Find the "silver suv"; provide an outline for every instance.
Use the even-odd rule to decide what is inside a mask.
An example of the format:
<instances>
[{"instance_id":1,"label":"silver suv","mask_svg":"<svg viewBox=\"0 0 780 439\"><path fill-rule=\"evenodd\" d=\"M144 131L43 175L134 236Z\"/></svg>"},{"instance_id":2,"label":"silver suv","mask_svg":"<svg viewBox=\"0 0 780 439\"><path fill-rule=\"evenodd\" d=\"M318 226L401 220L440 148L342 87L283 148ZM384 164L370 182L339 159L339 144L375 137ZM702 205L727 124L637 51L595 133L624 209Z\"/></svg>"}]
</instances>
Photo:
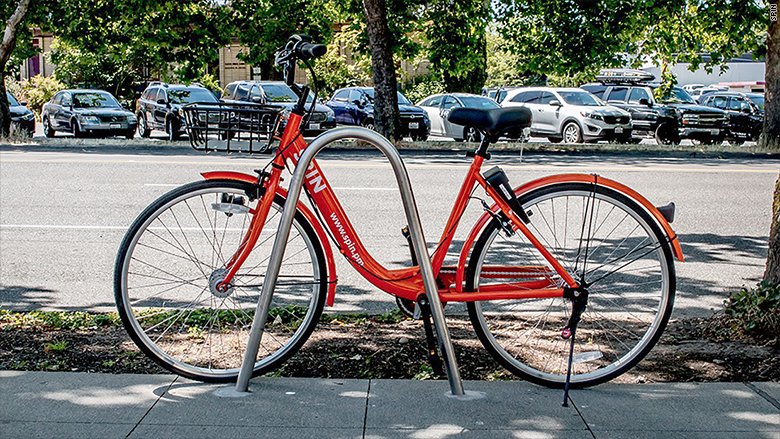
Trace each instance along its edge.
<instances>
[{"instance_id":1,"label":"silver suv","mask_svg":"<svg viewBox=\"0 0 780 439\"><path fill-rule=\"evenodd\" d=\"M509 91L501 103L501 107L522 106L532 110L531 136L546 137L552 142L580 143L584 140L594 141L603 140L612 140L626 144L632 137L632 123L630 113L615 107L607 105L590 93L578 88L563 88L536 87L532 88L520 88Z\"/></svg>"}]
</instances>

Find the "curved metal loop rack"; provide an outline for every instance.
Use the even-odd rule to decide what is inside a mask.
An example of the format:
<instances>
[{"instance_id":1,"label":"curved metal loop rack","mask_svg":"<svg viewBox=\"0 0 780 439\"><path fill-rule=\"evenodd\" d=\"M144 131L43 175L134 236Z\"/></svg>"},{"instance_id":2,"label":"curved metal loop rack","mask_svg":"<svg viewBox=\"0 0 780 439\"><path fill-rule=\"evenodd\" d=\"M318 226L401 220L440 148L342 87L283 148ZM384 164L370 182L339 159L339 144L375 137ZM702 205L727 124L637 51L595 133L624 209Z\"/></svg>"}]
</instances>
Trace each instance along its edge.
<instances>
[{"instance_id":1,"label":"curved metal loop rack","mask_svg":"<svg viewBox=\"0 0 780 439\"><path fill-rule=\"evenodd\" d=\"M250 332L245 354L235 388L236 393L247 393L249 385L271 303L291 227L307 169L317 154L328 145L336 141L350 138L364 141L379 149L389 160L398 183L415 253L420 267L423 283L433 316L439 344L443 357L452 395L461 396L465 395L454 352L430 259L407 171L398 151L387 139L375 132L364 128L354 127L333 129L320 135L305 149L296 166L291 181L286 202L277 231L265 278L258 302Z\"/></svg>"},{"instance_id":2,"label":"curved metal loop rack","mask_svg":"<svg viewBox=\"0 0 780 439\"><path fill-rule=\"evenodd\" d=\"M213 152L260 154L266 154L272 152L275 135L280 128L284 107L251 103L194 103L183 107L186 131L190 140L191 146L198 151Z\"/></svg>"}]
</instances>

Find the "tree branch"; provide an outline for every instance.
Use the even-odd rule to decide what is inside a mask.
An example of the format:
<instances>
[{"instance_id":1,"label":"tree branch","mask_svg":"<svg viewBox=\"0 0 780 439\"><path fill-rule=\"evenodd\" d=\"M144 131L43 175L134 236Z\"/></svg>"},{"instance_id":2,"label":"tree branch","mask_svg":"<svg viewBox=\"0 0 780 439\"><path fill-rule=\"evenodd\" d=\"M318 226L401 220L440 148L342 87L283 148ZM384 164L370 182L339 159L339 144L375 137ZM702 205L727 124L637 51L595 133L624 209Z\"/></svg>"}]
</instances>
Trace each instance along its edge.
<instances>
[{"instance_id":1,"label":"tree branch","mask_svg":"<svg viewBox=\"0 0 780 439\"><path fill-rule=\"evenodd\" d=\"M15 45L17 29L26 14L31 0L20 0L16 10L12 13L11 17L7 20L2 40L0 43L0 69L4 70L5 66L9 59Z\"/></svg>"}]
</instances>

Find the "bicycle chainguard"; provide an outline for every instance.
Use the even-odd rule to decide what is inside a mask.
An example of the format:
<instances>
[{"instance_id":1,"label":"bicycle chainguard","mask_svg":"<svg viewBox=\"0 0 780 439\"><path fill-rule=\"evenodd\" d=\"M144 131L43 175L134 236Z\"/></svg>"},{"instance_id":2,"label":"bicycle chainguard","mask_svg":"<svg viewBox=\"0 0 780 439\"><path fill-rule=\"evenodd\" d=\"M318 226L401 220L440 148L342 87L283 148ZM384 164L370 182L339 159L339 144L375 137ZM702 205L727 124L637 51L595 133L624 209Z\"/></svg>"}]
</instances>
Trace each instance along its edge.
<instances>
[{"instance_id":1,"label":"bicycle chainguard","mask_svg":"<svg viewBox=\"0 0 780 439\"><path fill-rule=\"evenodd\" d=\"M573 361L573 353L577 327L586 308L588 299L588 290L583 286L575 288L564 288L564 293L563 297L572 300L572 313L566 325L563 329L561 335L562 339L569 339L570 343L568 357L566 378L564 386L564 394L563 407L568 407L569 393L570 388L571 372Z\"/></svg>"}]
</instances>

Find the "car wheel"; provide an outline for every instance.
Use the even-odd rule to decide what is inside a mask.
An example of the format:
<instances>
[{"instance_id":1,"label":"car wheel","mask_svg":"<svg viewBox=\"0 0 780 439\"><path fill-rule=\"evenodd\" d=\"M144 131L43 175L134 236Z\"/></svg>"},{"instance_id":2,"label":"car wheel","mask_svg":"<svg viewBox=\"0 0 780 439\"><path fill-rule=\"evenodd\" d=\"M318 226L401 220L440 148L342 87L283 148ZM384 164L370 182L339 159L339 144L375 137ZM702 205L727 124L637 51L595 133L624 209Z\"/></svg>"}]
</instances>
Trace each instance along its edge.
<instances>
[{"instance_id":1,"label":"car wheel","mask_svg":"<svg viewBox=\"0 0 780 439\"><path fill-rule=\"evenodd\" d=\"M55 136L55 131L51 125L49 118L48 117L44 117L42 122L44 134L46 137L50 138Z\"/></svg>"},{"instance_id":2,"label":"car wheel","mask_svg":"<svg viewBox=\"0 0 780 439\"><path fill-rule=\"evenodd\" d=\"M73 119L72 121L71 119L71 131L74 137L75 138L79 138L83 137L84 133L83 132L80 128L77 120Z\"/></svg>"},{"instance_id":3,"label":"car wheel","mask_svg":"<svg viewBox=\"0 0 780 439\"><path fill-rule=\"evenodd\" d=\"M479 131L472 127L465 127L463 131L464 141L467 142L472 142L476 143L481 141L481 135Z\"/></svg>"},{"instance_id":4,"label":"car wheel","mask_svg":"<svg viewBox=\"0 0 780 439\"><path fill-rule=\"evenodd\" d=\"M138 133L141 137L146 138L150 137L151 131L148 126L145 116L143 114L139 114L137 118L138 120L138 125L137 127Z\"/></svg>"},{"instance_id":5,"label":"car wheel","mask_svg":"<svg viewBox=\"0 0 780 439\"><path fill-rule=\"evenodd\" d=\"M582 134L581 130L579 126L576 122L568 122L563 128L562 132L565 143L573 144L574 143L583 143Z\"/></svg>"},{"instance_id":6,"label":"car wheel","mask_svg":"<svg viewBox=\"0 0 780 439\"><path fill-rule=\"evenodd\" d=\"M170 141L174 141L178 140L179 137L178 132L176 128L172 119L168 119L166 122L166 132L168 136L167 140Z\"/></svg>"},{"instance_id":7,"label":"car wheel","mask_svg":"<svg viewBox=\"0 0 780 439\"><path fill-rule=\"evenodd\" d=\"M671 124L667 123L661 123L656 129L655 134L655 138L656 142L660 145L677 145L680 143L680 139L674 128Z\"/></svg>"},{"instance_id":8,"label":"car wheel","mask_svg":"<svg viewBox=\"0 0 780 439\"><path fill-rule=\"evenodd\" d=\"M363 122L362 126L373 131L377 131L375 129L374 120L372 119L367 119Z\"/></svg>"}]
</instances>

